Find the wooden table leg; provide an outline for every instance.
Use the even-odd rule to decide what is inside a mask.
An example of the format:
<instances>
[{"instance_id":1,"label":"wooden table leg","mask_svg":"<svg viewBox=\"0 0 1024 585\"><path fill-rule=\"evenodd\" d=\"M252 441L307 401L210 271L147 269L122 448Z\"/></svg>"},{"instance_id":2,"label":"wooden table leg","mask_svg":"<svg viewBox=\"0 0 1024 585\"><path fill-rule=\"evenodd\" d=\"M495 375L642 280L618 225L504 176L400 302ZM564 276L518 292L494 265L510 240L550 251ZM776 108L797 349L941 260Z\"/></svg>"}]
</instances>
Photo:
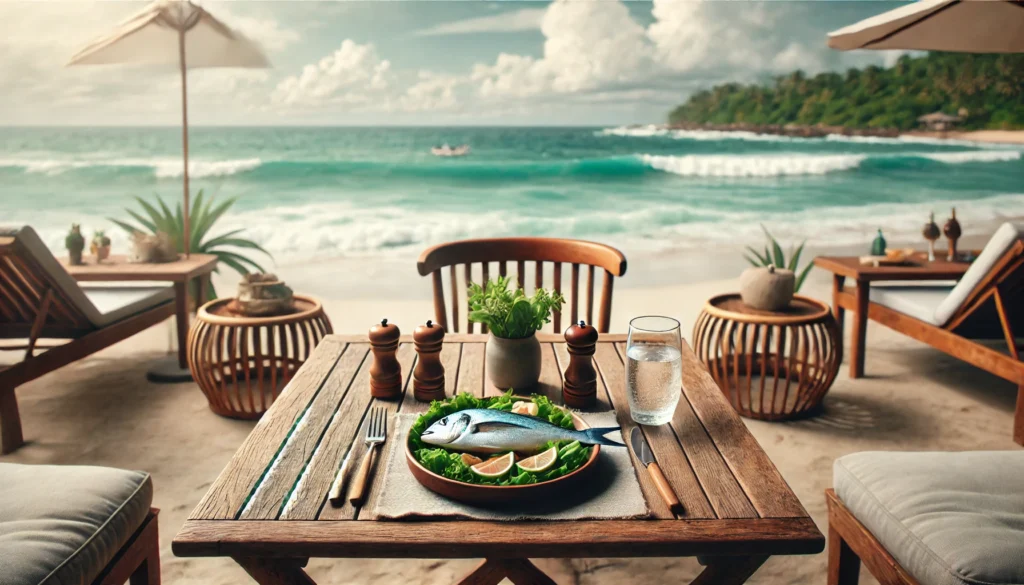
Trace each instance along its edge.
<instances>
[{"instance_id":1,"label":"wooden table leg","mask_svg":"<svg viewBox=\"0 0 1024 585\"><path fill-rule=\"evenodd\" d=\"M21 420L14 386L0 387L0 454L9 454L21 447L24 443Z\"/></svg>"},{"instance_id":2,"label":"wooden table leg","mask_svg":"<svg viewBox=\"0 0 1024 585\"><path fill-rule=\"evenodd\" d=\"M845 310L839 305L839 296L843 289L846 277L835 273L833 277L832 302L832 306L834 317L837 323L841 339L844 331L844 320Z\"/></svg>"},{"instance_id":3,"label":"wooden table leg","mask_svg":"<svg viewBox=\"0 0 1024 585\"><path fill-rule=\"evenodd\" d=\"M828 562L827 585L858 585L861 560L835 529L830 524L828 539Z\"/></svg>"},{"instance_id":4,"label":"wooden table leg","mask_svg":"<svg viewBox=\"0 0 1024 585\"><path fill-rule=\"evenodd\" d=\"M863 377L866 345L866 336L869 296L869 283L865 281L858 281L856 285L855 301L856 307L852 332L850 359L850 379Z\"/></svg>"},{"instance_id":5,"label":"wooden table leg","mask_svg":"<svg viewBox=\"0 0 1024 585\"><path fill-rule=\"evenodd\" d=\"M211 274L200 275L197 279L197 286L196 309L206 303L211 279Z\"/></svg>"},{"instance_id":6,"label":"wooden table leg","mask_svg":"<svg viewBox=\"0 0 1024 585\"><path fill-rule=\"evenodd\" d=\"M746 582L768 558L767 556L753 556L751 557L727 557L715 558L690 585L740 585Z\"/></svg>"},{"instance_id":7,"label":"wooden table leg","mask_svg":"<svg viewBox=\"0 0 1024 585\"><path fill-rule=\"evenodd\" d=\"M234 557L235 561L260 585L317 585L314 581L308 576L302 568L305 564L304 560L290 559L274 559L247 557Z\"/></svg>"},{"instance_id":8,"label":"wooden table leg","mask_svg":"<svg viewBox=\"0 0 1024 585\"><path fill-rule=\"evenodd\" d=\"M554 581L527 559L486 559L458 582L457 585L496 585L506 578L516 585L557 585Z\"/></svg>"},{"instance_id":9,"label":"wooden table leg","mask_svg":"<svg viewBox=\"0 0 1024 585\"><path fill-rule=\"evenodd\" d=\"M188 282L174 282L178 353L179 368L188 369L187 356L187 341L189 325L188 298Z\"/></svg>"}]
</instances>

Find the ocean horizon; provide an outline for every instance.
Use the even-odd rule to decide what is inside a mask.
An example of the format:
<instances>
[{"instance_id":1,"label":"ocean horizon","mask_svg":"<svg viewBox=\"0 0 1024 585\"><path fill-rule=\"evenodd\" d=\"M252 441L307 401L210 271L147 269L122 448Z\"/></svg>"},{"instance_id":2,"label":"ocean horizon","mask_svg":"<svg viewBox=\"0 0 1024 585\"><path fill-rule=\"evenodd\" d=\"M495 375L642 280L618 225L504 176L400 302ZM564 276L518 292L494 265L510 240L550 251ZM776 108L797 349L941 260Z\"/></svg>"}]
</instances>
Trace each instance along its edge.
<instances>
[{"instance_id":1,"label":"ocean horizon","mask_svg":"<svg viewBox=\"0 0 1024 585\"><path fill-rule=\"evenodd\" d=\"M596 127L510 126L198 126L190 132L192 192L239 199L217 232L243 227L281 262L293 259L414 255L426 246L453 239L520 235L583 238L609 243L630 251L668 251L761 242L763 224L785 242L807 239L811 245L843 245L869 241L878 227L897 238L917 239L930 210L941 224L955 205L966 229L1024 215L1024 146L902 136L897 138L842 136L803 138L736 132L673 130L653 125ZM162 197L171 205L181 199L180 129L173 127L8 127L0 138L3 224L32 224L55 251L62 252L64 235L71 223L81 223L85 232L106 228L117 249L127 249L127 237L106 218L127 219L126 207L137 207L131 197ZM429 148L443 143L470 146L469 156L454 158L433 157Z\"/></svg>"}]
</instances>

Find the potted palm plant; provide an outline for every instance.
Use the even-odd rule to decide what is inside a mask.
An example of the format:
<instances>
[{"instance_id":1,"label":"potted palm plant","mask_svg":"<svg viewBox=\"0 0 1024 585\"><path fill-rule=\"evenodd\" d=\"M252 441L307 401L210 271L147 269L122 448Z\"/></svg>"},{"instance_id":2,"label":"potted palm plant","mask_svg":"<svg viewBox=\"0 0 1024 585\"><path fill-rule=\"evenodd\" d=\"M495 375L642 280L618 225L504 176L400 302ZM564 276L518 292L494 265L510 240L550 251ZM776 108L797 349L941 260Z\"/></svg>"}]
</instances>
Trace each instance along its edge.
<instances>
[{"instance_id":1,"label":"potted palm plant","mask_svg":"<svg viewBox=\"0 0 1024 585\"><path fill-rule=\"evenodd\" d=\"M485 358L488 377L495 386L501 389L522 389L536 385L541 371L541 349L535 333L551 320L552 311L561 307L565 301L562 294L538 288L531 297L527 297L521 287L510 288L511 280L504 277L499 277L483 285L471 284L468 291L470 309L469 320L486 325L490 329Z\"/></svg>"}]
</instances>

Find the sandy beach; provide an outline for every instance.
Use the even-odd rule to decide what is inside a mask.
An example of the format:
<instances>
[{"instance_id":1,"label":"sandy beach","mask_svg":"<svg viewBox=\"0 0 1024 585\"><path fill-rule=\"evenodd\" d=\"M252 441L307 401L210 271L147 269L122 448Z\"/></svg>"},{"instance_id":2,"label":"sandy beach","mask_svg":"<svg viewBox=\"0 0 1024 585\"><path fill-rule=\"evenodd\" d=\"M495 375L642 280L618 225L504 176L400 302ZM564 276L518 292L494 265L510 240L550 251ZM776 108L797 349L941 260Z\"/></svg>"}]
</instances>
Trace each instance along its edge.
<instances>
[{"instance_id":1,"label":"sandy beach","mask_svg":"<svg viewBox=\"0 0 1024 585\"><path fill-rule=\"evenodd\" d=\"M940 139L961 140L986 143L1001 144L1013 144L1020 145L1024 144L1024 130L978 130L973 131L929 132L921 131L909 132L904 135Z\"/></svg>"},{"instance_id":2,"label":"sandy beach","mask_svg":"<svg viewBox=\"0 0 1024 585\"><path fill-rule=\"evenodd\" d=\"M193 384L153 385L144 380L149 362L174 348L170 322L17 389L28 445L0 460L8 462L104 465L147 470L154 475L156 506L162 509L160 527L164 583L176 585L215 585L247 582L244 572L229 559L176 559L169 545L183 522L249 432L254 423L221 418L208 409L205 398ZM869 329L866 379L849 380L845 363L819 417L792 423L745 422L824 532L828 531L823 491L831 485L831 461L844 454L865 450L927 450L1014 449L1010 434L1016 387L871 322ZM384 315L409 328L431 315L428 279L417 276L411 263L380 264L340 261L276 267L299 290L320 295L337 332L364 332L369 322ZM705 298L735 289L743 261L722 253L654 258L635 256L626 277L617 284L611 330L624 331L631 316L664 313L680 319L687 338ZM321 583L383 584L400 582L448 584L470 568L474 561L387 560L312 560L308 572ZM681 582L700 571L695 559L636 559L540 560L539 564L560 583L607 585L643 580L655 583ZM772 558L749 582L756 584L818 584L825 579L826 555ZM813 270L802 293L827 301L831 293L829 275ZM230 290L234 277L223 273L217 278L222 294ZM658 272L668 273L644 282L639 278ZM981 244L977 238L964 244L971 247Z\"/></svg>"}]
</instances>

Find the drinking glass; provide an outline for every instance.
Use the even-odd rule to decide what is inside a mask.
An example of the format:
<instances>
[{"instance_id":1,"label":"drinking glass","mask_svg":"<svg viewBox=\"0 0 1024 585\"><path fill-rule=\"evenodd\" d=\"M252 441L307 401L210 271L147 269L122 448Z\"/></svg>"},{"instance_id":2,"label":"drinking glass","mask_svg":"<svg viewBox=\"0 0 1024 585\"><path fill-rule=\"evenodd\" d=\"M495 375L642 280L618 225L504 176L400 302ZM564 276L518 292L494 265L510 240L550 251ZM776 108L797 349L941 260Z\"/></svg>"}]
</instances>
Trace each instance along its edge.
<instances>
[{"instance_id":1,"label":"drinking glass","mask_svg":"<svg viewBox=\"0 0 1024 585\"><path fill-rule=\"evenodd\" d=\"M679 322L673 318L661 316L642 316L630 320L627 347L626 380L628 400L633 420L641 425L662 425L671 420L681 394L681 338Z\"/></svg>"}]
</instances>

